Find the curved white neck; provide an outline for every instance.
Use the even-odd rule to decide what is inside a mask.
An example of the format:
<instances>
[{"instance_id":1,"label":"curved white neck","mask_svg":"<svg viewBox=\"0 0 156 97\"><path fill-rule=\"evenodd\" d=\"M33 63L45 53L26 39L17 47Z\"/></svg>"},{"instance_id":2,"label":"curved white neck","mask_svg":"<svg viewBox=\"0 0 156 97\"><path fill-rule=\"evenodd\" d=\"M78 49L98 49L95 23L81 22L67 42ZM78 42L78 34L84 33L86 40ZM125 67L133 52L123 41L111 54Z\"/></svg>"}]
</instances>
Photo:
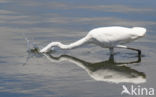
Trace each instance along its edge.
<instances>
[{"instance_id":1,"label":"curved white neck","mask_svg":"<svg viewBox=\"0 0 156 97\"><path fill-rule=\"evenodd\" d=\"M52 47L58 47L62 49L71 49L81 46L86 43L88 42L91 37L89 36L87 36L75 42L68 45L65 45L59 42L52 42L47 45L47 46L40 50L40 52L45 52L49 51Z\"/></svg>"}]
</instances>

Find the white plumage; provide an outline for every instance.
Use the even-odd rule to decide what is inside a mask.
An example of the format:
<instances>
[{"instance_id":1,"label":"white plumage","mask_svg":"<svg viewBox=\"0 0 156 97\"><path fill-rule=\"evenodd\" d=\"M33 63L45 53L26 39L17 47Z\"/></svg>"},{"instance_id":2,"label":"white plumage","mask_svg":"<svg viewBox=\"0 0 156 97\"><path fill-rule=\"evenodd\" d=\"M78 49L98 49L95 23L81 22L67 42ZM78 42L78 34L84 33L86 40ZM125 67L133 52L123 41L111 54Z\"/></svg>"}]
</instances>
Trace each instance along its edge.
<instances>
[{"instance_id":1,"label":"white plumage","mask_svg":"<svg viewBox=\"0 0 156 97\"><path fill-rule=\"evenodd\" d=\"M56 47L56 46L62 49L72 49L83 45L88 43L92 43L102 47L104 48L108 48L110 49L110 53L113 54L113 48L124 48L138 51L139 54L141 54L141 51L137 49L131 48L123 45L123 44L128 43L144 36L146 32L146 29L142 27L136 27L130 28L115 26L111 26L113 27L104 27L96 28L92 30L83 38L75 42L68 45L65 45L59 42L52 42L47 45L47 46L40 50L41 53L44 53L49 51L52 47Z\"/></svg>"}]
</instances>

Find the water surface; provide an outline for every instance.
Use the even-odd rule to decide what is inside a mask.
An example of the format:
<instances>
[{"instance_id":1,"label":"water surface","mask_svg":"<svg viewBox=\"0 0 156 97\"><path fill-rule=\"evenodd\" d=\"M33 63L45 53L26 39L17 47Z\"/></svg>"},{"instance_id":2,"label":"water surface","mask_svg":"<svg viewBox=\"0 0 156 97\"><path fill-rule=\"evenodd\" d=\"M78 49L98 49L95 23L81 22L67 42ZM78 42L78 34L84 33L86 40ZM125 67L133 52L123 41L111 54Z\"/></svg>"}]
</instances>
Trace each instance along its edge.
<instances>
[{"instance_id":1,"label":"water surface","mask_svg":"<svg viewBox=\"0 0 156 97\"><path fill-rule=\"evenodd\" d=\"M140 1L132 0L84 0L36 0L0 0L0 66L0 96L3 97L121 97L121 93L122 89L122 85L132 85L137 86L138 84L142 87L152 88L156 88L155 80L155 70L156 66L155 62L156 54L156 32L155 34L156 26L156 0L144 0ZM109 60L109 51L93 45L84 46L80 48L69 51L63 51L59 50L54 53L49 55L45 55L29 52L27 52L27 43L24 37L26 37L32 42L41 48L52 41L60 41L66 44L73 42L85 36L88 32L90 30L97 27L110 26L117 26L115 25L128 27L139 26L147 28L147 33L146 37L126 45L137 48L142 50L142 58L138 60L136 52L122 49L116 49L116 55L114 56L114 60ZM128 95L122 95L125 97L131 97Z\"/></svg>"}]
</instances>

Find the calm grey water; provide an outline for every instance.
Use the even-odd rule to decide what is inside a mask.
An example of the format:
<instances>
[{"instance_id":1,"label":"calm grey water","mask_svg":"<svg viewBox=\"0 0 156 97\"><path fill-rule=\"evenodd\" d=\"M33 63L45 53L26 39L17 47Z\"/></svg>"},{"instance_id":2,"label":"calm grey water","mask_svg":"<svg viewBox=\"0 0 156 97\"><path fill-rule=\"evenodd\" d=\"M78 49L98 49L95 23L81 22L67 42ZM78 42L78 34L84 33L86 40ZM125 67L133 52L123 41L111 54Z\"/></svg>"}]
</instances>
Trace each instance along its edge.
<instances>
[{"instance_id":1,"label":"calm grey water","mask_svg":"<svg viewBox=\"0 0 156 97\"><path fill-rule=\"evenodd\" d=\"M121 95L122 85L126 85L130 87L131 85L149 88L156 88L155 80L156 81L156 43L156 1L154 0L0 0L0 97L122 97L132 97L126 94ZM116 55L114 56L114 60L109 60L109 50L91 45L68 51L63 51L59 50L49 55L43 55L31 52L27 52L27 44L25 37L29 39L31 44L33 43L41 48L52 41L60 41L67 44L75 41L86 35L88 31L96 27L111 26L116 26L114 25L128 27L139 26L147 28L147 33L146 37L126 45L137 48L142 50L142 56L141 61L138 60L136 52L122 49L116 49ZM144 95L140 97L149 97Z\"/></svg>"}]
</instances>

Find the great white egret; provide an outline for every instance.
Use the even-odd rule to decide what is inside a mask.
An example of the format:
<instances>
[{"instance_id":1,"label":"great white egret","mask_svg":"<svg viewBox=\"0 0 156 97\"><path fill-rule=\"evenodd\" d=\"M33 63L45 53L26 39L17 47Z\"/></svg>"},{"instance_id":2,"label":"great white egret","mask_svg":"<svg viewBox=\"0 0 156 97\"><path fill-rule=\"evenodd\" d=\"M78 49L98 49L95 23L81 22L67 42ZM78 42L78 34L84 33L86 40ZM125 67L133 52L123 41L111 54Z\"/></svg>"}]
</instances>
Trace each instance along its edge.
<instances>
[{"instance_id":1,"label":"great white egret","mask_svg":"<svg viewBox=\"0 0 156 97\"><path fill-rule=\"evenodd\" d=\"M110 52L110 53L112 56L114 52L114 48L123 48L137 51L140 56L141 54L141 50L133 48L128 47L123 45L123 44L128 43L144 36L146 32L146 29L142 27L137 27L129 28L117 26L113 26L111 27L104 27L96 28L92 30L83 38L75 42L68 45L63 44L59 42L52 42L47 45L47 46L40 50L41 53L45 53L51 50L52 47L58 47L62 49L71 49L76 48L83 45L88 43L92 43L102 47L105 48L109 48Z\"/></svg>"}]
</instances>

